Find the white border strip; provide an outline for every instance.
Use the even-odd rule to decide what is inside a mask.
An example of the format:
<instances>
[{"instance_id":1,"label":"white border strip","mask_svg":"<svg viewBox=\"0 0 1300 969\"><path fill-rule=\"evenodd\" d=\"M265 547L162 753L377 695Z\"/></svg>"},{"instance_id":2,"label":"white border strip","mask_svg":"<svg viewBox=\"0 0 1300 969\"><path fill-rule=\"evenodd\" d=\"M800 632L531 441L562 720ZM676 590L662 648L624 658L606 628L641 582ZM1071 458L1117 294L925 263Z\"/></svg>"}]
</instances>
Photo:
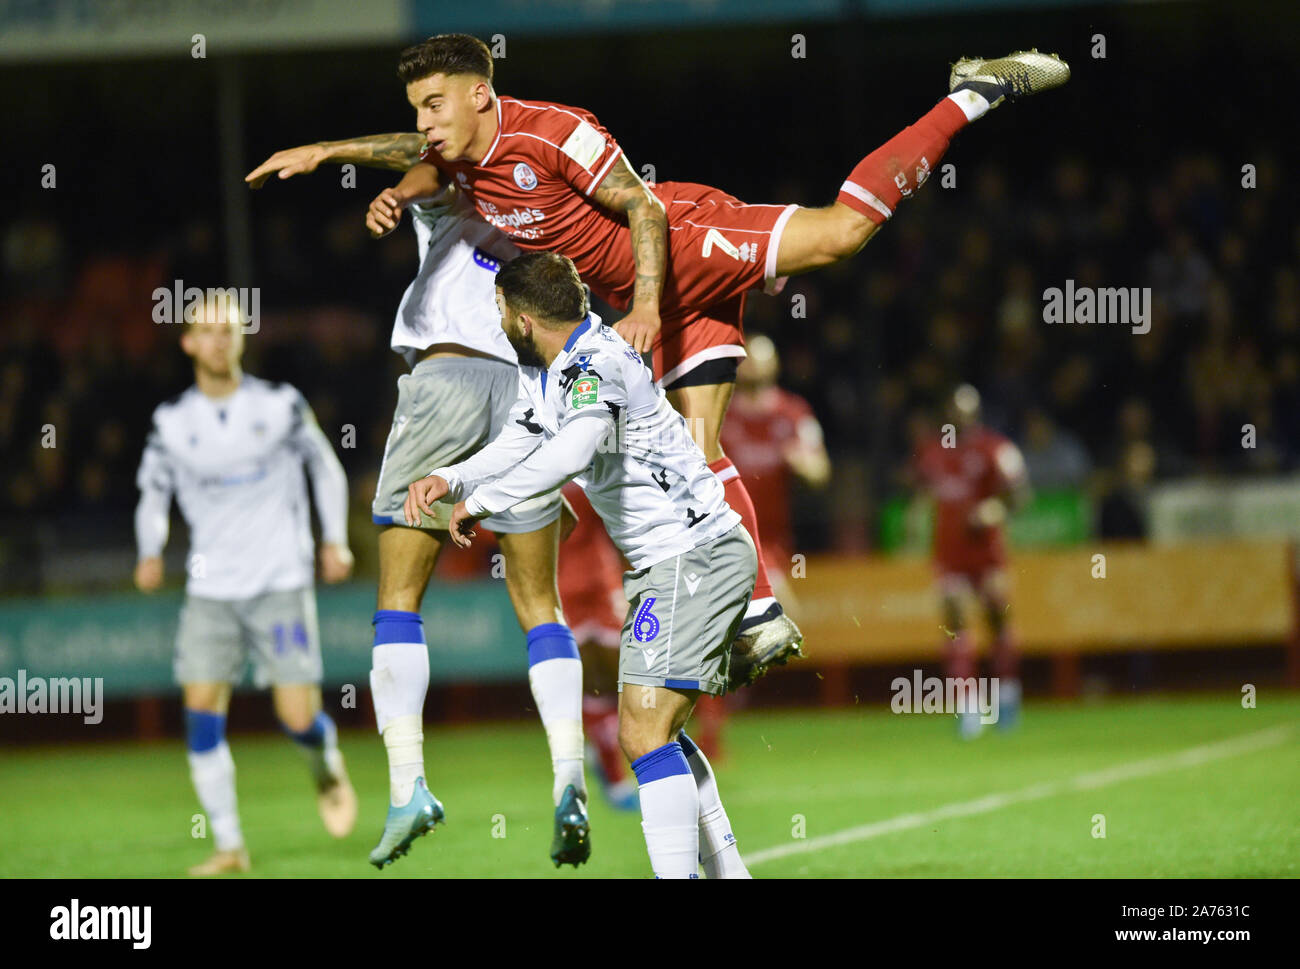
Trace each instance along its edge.
<instances>
[{"instance_id":1,"label":"white border strip","mask_svg":"<svg viewBox=\"0 0 1300 969\"><path fill-rule=\"evenodd\" d=\"M892 210L872 193L847 179L842 185L840 190L866 204L888 219L892 217Z\"/></svg>"}]
</instances>

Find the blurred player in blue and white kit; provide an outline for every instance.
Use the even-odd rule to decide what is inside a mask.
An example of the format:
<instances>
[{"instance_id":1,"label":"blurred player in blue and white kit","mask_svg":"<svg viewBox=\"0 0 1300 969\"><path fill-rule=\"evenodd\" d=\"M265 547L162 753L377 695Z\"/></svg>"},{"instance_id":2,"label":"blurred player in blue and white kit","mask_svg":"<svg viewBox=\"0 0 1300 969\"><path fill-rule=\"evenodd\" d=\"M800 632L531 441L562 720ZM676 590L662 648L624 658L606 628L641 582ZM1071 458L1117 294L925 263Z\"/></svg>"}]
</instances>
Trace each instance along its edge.
<instances>
[{"instance_id":1,"label":"blurred player in blue and white kit","mask_svg":"<svg viewBox=\"0 0 1300 969\"><path fill-rule=\"evenodd\" d=\"M370 854L371 863L381 868L405 854L413 842L444 818L444 808L427 786L423 750L422 713L430 675L429 655L419 609L440 553L446 544L450 507L409 523L402 512L409 483L435 466L458 462L486 446L510 418L520 379L515 352L502 330L495 302L495 276L502 263L518 255L516 247L479 217L465 199L450 189L433 204L412 206L422 264L399 305L391 345L414 369L398 381L398 400L371 512L379 526L379 576L371 682L377 725L389 754L390 805L380 842ZM585 863L590 853L582 721L583 672L578 647L564 617L555 581L563 502L557 490L486 518L483 525L496 533L506 560L505 582L526 641L531 690L548 739L553 771L554 831L550 855L556 865Z\"/></svg>"},{"instance_id":2,"label":"blurred player in blue and white kit","mask_svg":"<svg viewBox=\"0 0 1300 969\"><path fill-rule=\"evenodd\" d=\"M285 730L304 751L317 790L320 815L329 834L342 838L354 828L358 804L337 745L336 728L321 704L322 668L314 588L314 548L304 469L311 480L323 538L320 555L322 577L329 583L347 579L353 562L347 543L347 483L343 468L302 395L290 385L265 381L242 372L243 328L236 304L219 293L207 301L195 322L186 324L180 343L194 363L195 385L156 408L136 481L141 493L134 520L139 555L134 583L148 593L161 586L171 501L175 495L191 535L186 595L176 640L175 674L182 687L192 781L213 833L216 853L189 873L207 875L250 870L238 813L234 763L224 735L232 687L241 681L251 658L257 687L271 686L275 711Z\"/></svg>"},{"instance_id":3,"label":"blurred player in blue and white kit","mask_svg":"<svg viewBox=\"0 0 1300 969\"><path fill-rule=\"evenodd\" d=\"M748 877L707 760L682 731L698 696L727 690L732 641L749 604L757 570L757 553L739 514L726 503L723 486L641 358L624 339L589 313L586 293L571 260L553 253L535 252L508 263L496 277L501 324L520 360L518 395L500 435L470 459L434 469L410 486L404 513L409 522L450 504L450 538L467 546L475 525L574 479L583 490L632 569L623 576L628 607L619 659L619 740L637 778L645 840L655 875L666 878L695 878L701 862L708 877Z\"/></svg>"}]
</instances>

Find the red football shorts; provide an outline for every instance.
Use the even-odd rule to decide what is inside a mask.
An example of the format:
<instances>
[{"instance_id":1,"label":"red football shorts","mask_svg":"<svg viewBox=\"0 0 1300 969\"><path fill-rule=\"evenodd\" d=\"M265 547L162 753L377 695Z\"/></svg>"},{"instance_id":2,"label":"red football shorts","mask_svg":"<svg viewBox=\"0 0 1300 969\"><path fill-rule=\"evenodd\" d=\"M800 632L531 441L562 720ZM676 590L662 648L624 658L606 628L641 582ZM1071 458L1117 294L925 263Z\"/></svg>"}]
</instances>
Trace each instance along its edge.
<instances>
[{"instance_id":1,"label":"red football shorts","mask_svg":"<svg viewBox=\"0 0 1300 969\"><path fill-rule=\"evenodd\" d=\"M654 369L661 385L667 385L704 362L725 357L744 357L742 324L745 293L763 288L770 293L779 292L786 280L775 276L776 257L782 232L797 205L746 204L718 189L693 183L664 182L653 187L656 194L665 204L669 229L669 262L660 307L662 329L653 347Z\"/></svg>"}]
</instances>

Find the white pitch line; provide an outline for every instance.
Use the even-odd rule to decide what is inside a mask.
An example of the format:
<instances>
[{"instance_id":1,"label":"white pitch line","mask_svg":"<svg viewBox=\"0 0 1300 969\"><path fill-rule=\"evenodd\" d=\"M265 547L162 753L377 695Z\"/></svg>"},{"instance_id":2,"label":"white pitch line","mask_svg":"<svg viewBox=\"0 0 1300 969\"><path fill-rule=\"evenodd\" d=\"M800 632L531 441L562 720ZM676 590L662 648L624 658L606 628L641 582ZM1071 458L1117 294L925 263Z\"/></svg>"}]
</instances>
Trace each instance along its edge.
<instances>
[{"instance_id":1,"label":"white pitch line","mask_svg":"<svg viewBox=\"0 0 1300 969\"><path fill-rule=\"evenodd\" d=\"M937 821L989 813L1014 804L1036 800L1071 791L1091 790L1119 782L1255 751L1280 744L1292 736L1293 725L1282 725L1254 733L1128 764L1085 773L1061 781L1040 783L1014 791L990 794L973 800L949 804L924 812L905 814L810 839L760 850L743 856L747 865L752 866L795 855L813 852L924 826Z\"/></svg>"}]
</instances>

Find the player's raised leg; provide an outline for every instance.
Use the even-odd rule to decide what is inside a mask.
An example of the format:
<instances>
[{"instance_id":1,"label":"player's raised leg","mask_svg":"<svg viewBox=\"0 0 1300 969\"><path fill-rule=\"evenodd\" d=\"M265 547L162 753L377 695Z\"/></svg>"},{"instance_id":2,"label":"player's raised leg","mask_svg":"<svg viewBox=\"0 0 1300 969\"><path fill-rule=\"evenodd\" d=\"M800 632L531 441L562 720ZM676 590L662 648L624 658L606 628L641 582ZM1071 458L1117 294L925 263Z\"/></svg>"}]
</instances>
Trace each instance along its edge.
<instances>
[{"instance_id":1,"label":"player's raised leg","mask_svg":"<svg viewBox=\"0 0 1300 969\"><path fill-rule=\"evenodd\" d=\"M1031 51L1014 53L999 59L964 58L955 65L949 82L951 93L921 118L861 160L844 181L833 205L821 208L800 208L790 217L781 236L776 261L777 276L799 274L839 262L856 254L894 213L899 203L920 187L934 171L952 139L961 129L1004 101L1061 86L1070 78L1068 65L1055 56Z\"/></svg>"},{"instance_id":2,"label":"player's raised leg","mask_svg":"<svg viewBox=\"0 0 1300 969\"><path fill-rule=\"evenodd\" d=\"M391 527L382 530L379 537L380 565L378 608L373 618L374 642L370 680L378 730L382 734L388 755L390 778L390 804L380 842L370 854L370 862L380 868L406 853L414 839L430 831L445 816L441 803L429 792L425 779L422 723L423 707L429 681L429 658L419 608L446 534L415 528Z\"/></svg>"},{"instance_id":3,"label":"player's raised leg","mask_svg":"<svg viewBox=\"0 0 1300 969\"><path fill-rule=\"evenodd\" d=\"M188 870L193 877L248 871L250 866L239 819L235 779L235 764L225 736L228 706L231 690L228 682L193 682L182 685L191 780L213 836L215 851L210 858Z\"/></svg>"},{"instance_id":4,"label":"player's raised leg","mask_svg":"<svg viewBox=\"0 0 1300 969\"><path fill-rule=\"evenodd\" d=\"M584 773L584 746L582 716L583 675L581 658L572 633L565 623L559 597L556 575L560 525L557 507L551 522L530 532L502 532L497 537L506 559L506 585L520 625L526 634L530 688L547 736L553 767L553 798L556 808L551 856L557 867L564 862L576 866L589 858L591 848L586 806L588 798Z\"/></svg>"}]
</instances>

